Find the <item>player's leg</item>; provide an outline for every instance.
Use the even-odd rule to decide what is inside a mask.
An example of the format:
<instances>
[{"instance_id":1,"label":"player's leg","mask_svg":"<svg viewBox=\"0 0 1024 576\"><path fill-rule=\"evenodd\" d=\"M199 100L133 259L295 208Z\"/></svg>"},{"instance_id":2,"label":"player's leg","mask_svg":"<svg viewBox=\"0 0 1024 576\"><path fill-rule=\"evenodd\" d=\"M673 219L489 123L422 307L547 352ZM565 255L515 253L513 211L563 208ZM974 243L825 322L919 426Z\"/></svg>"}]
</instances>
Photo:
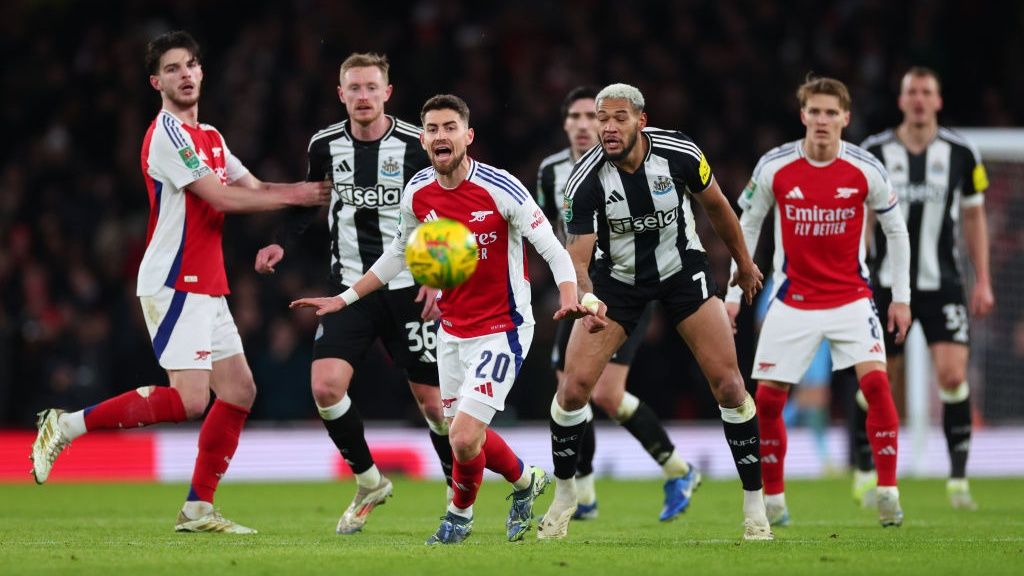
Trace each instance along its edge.
<instances>
[{"instance_id":1,"label":"player's leg","mask_svg":"<svg viewBox=\"0 0 1024 576\"><path fill-rule=\"evenodd\" d=\"M363 419L347 391L354 373L353 366L361 360L378 335L378 325L373 316L383 316L379 292L354 303L338 314L330 314L321 318L314 344L311 378L312 394L320 417L332 441L355 476L357 487L355 495L339 519L336 528L337 534L351 534L361 530L374 508L385 503L393 490L392 482L380 473L373 460L365 437Z\"/></svg>"},{"instance_id":2,"label":"player's leg","mask_svg":"<svg viewBox=\"0 0 1024 576\"><path fill-rule=\"evenodd\" d=\"M225 474L238 446L240 435L256 396L256 389L252 374L245 358L241 340L225 298L214 298L215 306L211 353L212 367L208 383L216 397L200 429L197 456L189 492L176 523L176 530L190 532L221 532L241 534L250 534L256 531L223 518L213 507L214 495L220 480Z\"/></svg>"},{"instance_id":3,"label":"player's leg","mask_svg":"<svg viewBox=\"0 0 1024 576\"><path fill-rule=\"evenodd\" d=\"M586 428L590 397L592 390L612 355L627 338L622 324L615 320L609 306L608 325L606 329L593 334L584 329L581 322L574 323L567 349L565 372L551 405L552 456L556 486L555 495L538 528L538 539L563 539L567 533L568 523L577 506L577 492L574 478L577 468L583 433ZM638 309L633 317L633 323L640 313Z\"/></svg>"},{"instance_id":4,"label":"player's leg","mask_svg":"<svg viewBox=\"0 0 1024 576\"><path fill-rule=\"evenodd\" d=\"M877 503L877 474L866 425L868 408L868 401L859 387L855 395L854 413L851 432L853 439L852 446L855 469L853 475L852 496L864 508L874 508ZM883 341L886 352L886 370L894 403L898 415L902 415L905 372L904 344L895 342L893 333L883 330ZM877 288L874 292L875 311L887 311L891 303L891 289ZM919 310L912 302L912 311L915 318Z\"/></svg>"},{"instance_id":5,"label":"player's leg","mask_svg":"<svg viewBox=\"0 0 1024 576\"><path fill-rule=\"evenodd\" d=\"M904 518L900 506L896 475L899 417L890 391L883 337L884 327L875 312L873 302L868 299L862 299L832 310L832 322L827 325L826 336L831 343L834 366L838 369L854 366L859 386L868 404L866 429L877 471L877 500L880 522L883 526L899 526Z\"/></svg>"},{"instance_id":6,"label":"player's leg","mask_svg":"<svg viewBox=\"0 0 1024 576\"><path fill-rule=\"evenodd\" d=\"M506 524L509 540L520 540L531 525L533 498L542 491L547 481L546 475L538 469L526 466L497 433L488 427L496 412L502 410L532 340L533 326L465 341L452 338L442 332L438 348L438 363L444 414L453 418L449 432L454 457L453 476L454 496L440 527L427 543L458 543L468 536L473 516L472 508L479 490L485 467L501 475L513 485L512 504Z\"/></svg>"},{"instance_id":7,"label":"player's leg","mask_svg":"<svg viewBox=\"0 0 1024 576\"><path fill-rule=\"evenodd\" d=\"M209 372L211 368L211 338L214 314L210 309L210 297L185 293L166 288L157 294L140 298L157 360L170 375L171 386L144 386L111 398L82 410L67 413L57 408L41 411L37 422L38 432L32 447L33 477L41 485L47 480L57 457L73 440L89 431L141 427L163 422L179 422L202 417L209 402Z\"/></svg>"},{"instance_id":8,"label":"player's leg","mask_svg":"<svg viewBox=\"0 0 1024 576\"><path fill-rule=\"evenodd\" d=\"M972 428L970 398L966 372L969 353L966 345L947 342L936 342L930 346L940 388L939 395L943 408L943 428L946 438L951 468L950 477L947 483L947 494L954 509L975 510L977 505L971 496L966 474L966 468L969 452Z\"/></svg>"},{"instance_id":9,"label":"player's leg","mask_svg":"<svg viewBox=\"0 0 1024 576\"><path fill-rule=\"evenodd\" d=\"M443 415L441 407L436 355L437 345L437 323L433 320L425 321L420 318L422 304L415 302L419 288L414 286L380 294L387 303L386 311L389 320L382 325L381 338L395 362L405 370L409 381L410 389L427 424L432 445L438 457L447 485L447 499L451 500L451 478L453 457L448 435L448 423Z\"/></svg>"},{"instance_id":10,"label":"player's leg","mask_svg":"<svg viewBox=\"0 0 1024 576\"><path fill-rule=\"evenodd\" d=\"M575 479L577 491L577 508L572 517L575 520L584 520L596 518L598 514L596 493L593 470L593 461L596 451L596 436L594 428L594 412L588 403L585 427L582 435ZM564 377L565 356L574 320L561 320L557 326L551 356L552 367L556 375L556 387Z\"/></svg>"},{"instance_id":11,"label":"player's leg","mask_svg":"<svg viewBox=\"0 0 1024 576\"><path fill-rule=\"evenodd\" d=\"M651 315L656 306L652 303L645 310L637 325L631 332L627 340L616 352L609 362L594 388L592 401L614 421L625 428L641 445L662 469L665 479L663 487L664 501L659 520L668 521L677 517L688 508L691 496L700 483L701 475L691 464L684 460L651 407L635 396L626 391L626 383L631 363L646 334ZM582 495L585 488L577 477L577 487ZM578 508L576 515L581 514Z\"/></svg>"},{"instance_id":12,"label":"player's leg","mask_svg":"<svg viewBox=\"0 0 1024 576\"><path fill-rule=\"evenodd\" d=\"M756 392L756 403L760 441L760 468L763 475L767 518L771 525L782 526L789 524L789 515L785 497L784 473L788 439L783 412L792 384L800 381L820 346L823 337L821 324L828 320L821 317L822 312L795 309L778 300L770 303L763 322L757 345L752 372L752 377L760 382Z\"/></svg>"}]
</instances>

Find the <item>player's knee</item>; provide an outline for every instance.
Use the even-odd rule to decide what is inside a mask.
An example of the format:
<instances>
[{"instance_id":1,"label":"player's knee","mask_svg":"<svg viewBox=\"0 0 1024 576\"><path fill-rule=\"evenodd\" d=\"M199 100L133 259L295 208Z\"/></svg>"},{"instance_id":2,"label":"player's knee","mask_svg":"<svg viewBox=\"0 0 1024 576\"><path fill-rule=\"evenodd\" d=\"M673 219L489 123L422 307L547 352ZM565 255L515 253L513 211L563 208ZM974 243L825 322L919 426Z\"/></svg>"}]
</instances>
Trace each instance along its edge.
<instances>
[{"instance_id":1,"label":"player's knee","mask_svg":"<svg viewBox=\"0 0 1024 576\"><path fill-rule=\"evenodd\" d=\"M939 370L937 376L939 386L944 390L952 391L958 389L962 382L966 381L966 370L961 367L944 367Z\"/></svg>"},{"instance_id":2,"label":"player's knee","mask_svg":"<svg viewBox=\"0 0 1024 576\"><path fill-rule=\"evenodd\" d=\"M737 369L709 379L709 383L713 394L720 405L725 406L736 406L743 402L747 394L744 381L741 375Z\"/></svg>"},{"instance_id":3,"label":"player's knee","mask_svg":"<svg viewBox=\"0 0 1024 576\"><path fill-rule=\"evenodd\" d=\"M250 372L248 377L238 381L237 385L233 394L234 399L233 403L247 409L251 409L254 404L257 393L257 388L254 380Z\"/></svg>"},{"instance_id":4,"label":"player's knee","mask_svg":"<svg viewBox=\"0 0 1024 576\"><path fill-rule=\"evenodd\" d=\"M345 387L335 379L320 379L314 378L311 387L313 397L317 406L325 407L332 406L340 402L345 395L346 391Z\"/></svg>"},{"instance_id":5,"label":"player's knee","mask_svg":"<svg viewBox=\"0 0 1024 576\"><path fill-rule=\"evenodd\" d=\"M449 440L455 458L460 461L466 461L475 458L480 452L482 448L483 440L474 430L454 428L449 430Z\"/></svg>"},{"instance_id":6,"label":"player's knee","mask_svg":"<svg viewBox=\"0 0 1024 576\"><path fill-rule=\"evenodd\" d=\"M591 400L595 405L607 415L613 419L616 417L621 399L621 394L612 393L598 388L592 392Z\"/></svg>"},{"instance_id":7,"label":"player's knee","mask_svg":"<svg viewBox=\"0 0 1024 576\"><path fill-rule=\"evenodd\" d=\"M205 412L210 402L210 393L208 389L198 390L187 390L178 389L185 412L186 420L195 420L201 418Z\"/></svg>"},{"instance_id":8,"label":"player's knee","mask_svg":"<svg viewBox=\"0 0 1024 576\"><path fill-rule=\"evenodd\" d=\"M591 398L591 391L592 385L587 385L587 383L577 375L572 373L566 373L559 394L559 405L564 409L570 411L577 410L587 405Z\"/></svg>"}]
</instances>

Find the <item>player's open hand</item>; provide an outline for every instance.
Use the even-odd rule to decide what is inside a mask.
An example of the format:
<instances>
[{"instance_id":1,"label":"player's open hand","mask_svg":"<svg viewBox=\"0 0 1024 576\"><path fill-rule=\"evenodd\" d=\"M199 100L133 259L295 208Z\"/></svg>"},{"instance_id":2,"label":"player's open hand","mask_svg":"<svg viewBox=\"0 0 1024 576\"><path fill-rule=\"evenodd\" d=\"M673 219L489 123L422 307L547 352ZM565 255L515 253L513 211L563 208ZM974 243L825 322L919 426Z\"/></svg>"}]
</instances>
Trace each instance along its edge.
<instances>
[{"instance_id":1,"label":"player's open hand","mask_svg":"<svg viewBox=\"0 0 1024 576\"><path fill-rule=\"evenodd\" d=\"M274 266L282 260L285 254L284 248L277 244L271 244L259 250L256 256L255 265L256 272L260 274L271 274L275 273Z\"/></svg>"},{"instance_id":2,"label":"player's open hand","mask_svg":"<svg viewBox=\"0 0 1024 576\"><path fill-rule=\"evenodd\" d=\"M292 309L307 307L316 308L316 316L322 316L339 311L345 306L345 301L338 295L333 297L303 298L293 301L289 304L289 308Z\"/></svg>"},{"instance_id":3,"label":"player's open hand","mask_svg":"<svg viewBox=\"0 0 1024 576\"><path fill-rule=\"evenodd\" d=\"M753 298L763 287L763 275L755 263L750 261L748 265L738 266L730 282L730 286L738 286L743 290L744 298L747 304L752 304Z\"/></svg>"},{"instance_id":4,"label":"player's open hand","mask_svg":"<svg viewBox=\"0 0 1024 576\"><path fill-rule=\"evenodd\" d=\"M903 344L912 321L909 303L892 302L889 307L887 328L890 333L896 332L894 340L896 344Z\"/></svg>"},{"instance_id":5,"label":"player's open hand","mask_svg":"<svg viewBox=\"0 0 1024 576\"><path fill-rule=\"evenodd\" d=\"M738 315L740 308L740 302L731 302L727 301L725 305L727 313L733 333L736 334L737 332L737 328L736 319Z\"/></svg>"},{"instance_id":6,"label":"player's open hand","mask_svg":"<svg viewBox=\"0 0 1024 576\"><path fill-rule=\"evenodd\" d=\"M440 311L437 305L437 302L441 292L440 290L426 286L421 286L417 296L414 301L418 303L423 301L423 308L421 312L421 319L425 321L434 321L440 319Z\"/></svg>"}]
</instances>

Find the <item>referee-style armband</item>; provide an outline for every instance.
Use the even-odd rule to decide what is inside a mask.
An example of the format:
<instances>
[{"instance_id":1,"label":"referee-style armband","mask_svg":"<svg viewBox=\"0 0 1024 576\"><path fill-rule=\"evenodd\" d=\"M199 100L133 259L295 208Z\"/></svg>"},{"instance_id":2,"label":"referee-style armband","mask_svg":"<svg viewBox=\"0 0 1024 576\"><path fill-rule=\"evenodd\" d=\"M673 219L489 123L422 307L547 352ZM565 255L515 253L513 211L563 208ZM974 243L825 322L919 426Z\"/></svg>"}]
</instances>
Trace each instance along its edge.
<instances>
[{"instance_id":1,"label":"referee-style armband","mask_svg":"<svg viewBox=\"0 0 1024 576\"><path fill-rule=\"evenodd\" d=\"M349 288L338 295L345 303L346 305L350 305L360 299L359 295L353 288Z\"/></svg>"}]
</instances>

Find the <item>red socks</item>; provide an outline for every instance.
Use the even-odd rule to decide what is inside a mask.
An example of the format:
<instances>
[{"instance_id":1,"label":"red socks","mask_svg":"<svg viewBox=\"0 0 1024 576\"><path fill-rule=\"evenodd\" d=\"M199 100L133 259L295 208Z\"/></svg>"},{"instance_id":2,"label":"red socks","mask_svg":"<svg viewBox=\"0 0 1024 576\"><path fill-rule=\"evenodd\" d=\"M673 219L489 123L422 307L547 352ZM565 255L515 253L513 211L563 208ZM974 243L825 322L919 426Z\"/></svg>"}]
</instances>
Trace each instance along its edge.
<instances>
[{"instance_id":1,"label":"red socks","mask_svg":"<svg viewBox=\"0 0 1024 576\"><path fill-rule=\"evenodd\" d=\"M784 463L787 447L787 433L782 413L788 398L788 391L763 385L759 385L756 392L756 405L759 422L760 448L761 463L765 492L766 496L784 493Z\"/></svg>"},{"instance_id":2,"label":"red socks","mask_svg":"<svg viewBox=\"0 0 1024 576\"><path fill-rule=\"evenodd\" d=\"M487 427L485 440L481 451L476 457L464 462L454 459L452 476L454 492L452 503L456 507L466 509L474 503L483 478L484 467L501 475L512 484L521 477L523 472L523 463L508 446L501 436L491 429Z\"/></svg>"},{"instance_id":3,"label":"red socks","mask_svg":"<svg viewBox=\"0 0 1024 576\"><path fill-rule=\"evenodd\" d=\"M108 399L83 411L86 429L90 431L141 427L164 422L181 422L187 419L180 395L176 389L165 386L148 386L136 389Z\"/></svg>"},{"instance_id":4,"label":"red socks","mask_svg":"<svg viewBox=\"0 0 1024 576\"><path fill-rule=\"evenodd\" d=\"M515 483L523 474L523 463L509 447L499 434L489 428L486 431L486 438L481 451L485 454L485 464L488 469L503 476L509 483Z\"/></svg>"},{"instance_id":5,"label":"red socks","mask_svg":"<svg viewBox=\"0 0 1024 576\"><path fill-rule=\"evenodd\" d=\"M482 481L486 458L485 452L481 451L476 457L464 462L454 459L453 471L452 475L454 492L452 504L457 507L463 509L470 507L474 503Z\"/></svg>"},{"instance_id":6,"label":"red socks","mask_svg":"<svg viewBox=\"0 0 1024 576\"><path fill-rule=\"evenodd\" d=\"M198 500L212 503L215 491L220 480L226 471L236 450L240 434L249 413L245 408L216 399L201 428L198 441L199 450L192 479L191 487L187 500L192 501Z\"/></svg>"},{"instance_id":7,"label":"red socks","mask_svg":"<svg viewBox=\"0 0 1024 576\"><path fill-rule=\"evenodd\" d=\"M877 471L878 486L896 486L896 470L897 462L899 417L891 393L887 373L881 369L865 374L860 380L859 385L868 403L866 429Z\"/></svg>"}]
</instances>

